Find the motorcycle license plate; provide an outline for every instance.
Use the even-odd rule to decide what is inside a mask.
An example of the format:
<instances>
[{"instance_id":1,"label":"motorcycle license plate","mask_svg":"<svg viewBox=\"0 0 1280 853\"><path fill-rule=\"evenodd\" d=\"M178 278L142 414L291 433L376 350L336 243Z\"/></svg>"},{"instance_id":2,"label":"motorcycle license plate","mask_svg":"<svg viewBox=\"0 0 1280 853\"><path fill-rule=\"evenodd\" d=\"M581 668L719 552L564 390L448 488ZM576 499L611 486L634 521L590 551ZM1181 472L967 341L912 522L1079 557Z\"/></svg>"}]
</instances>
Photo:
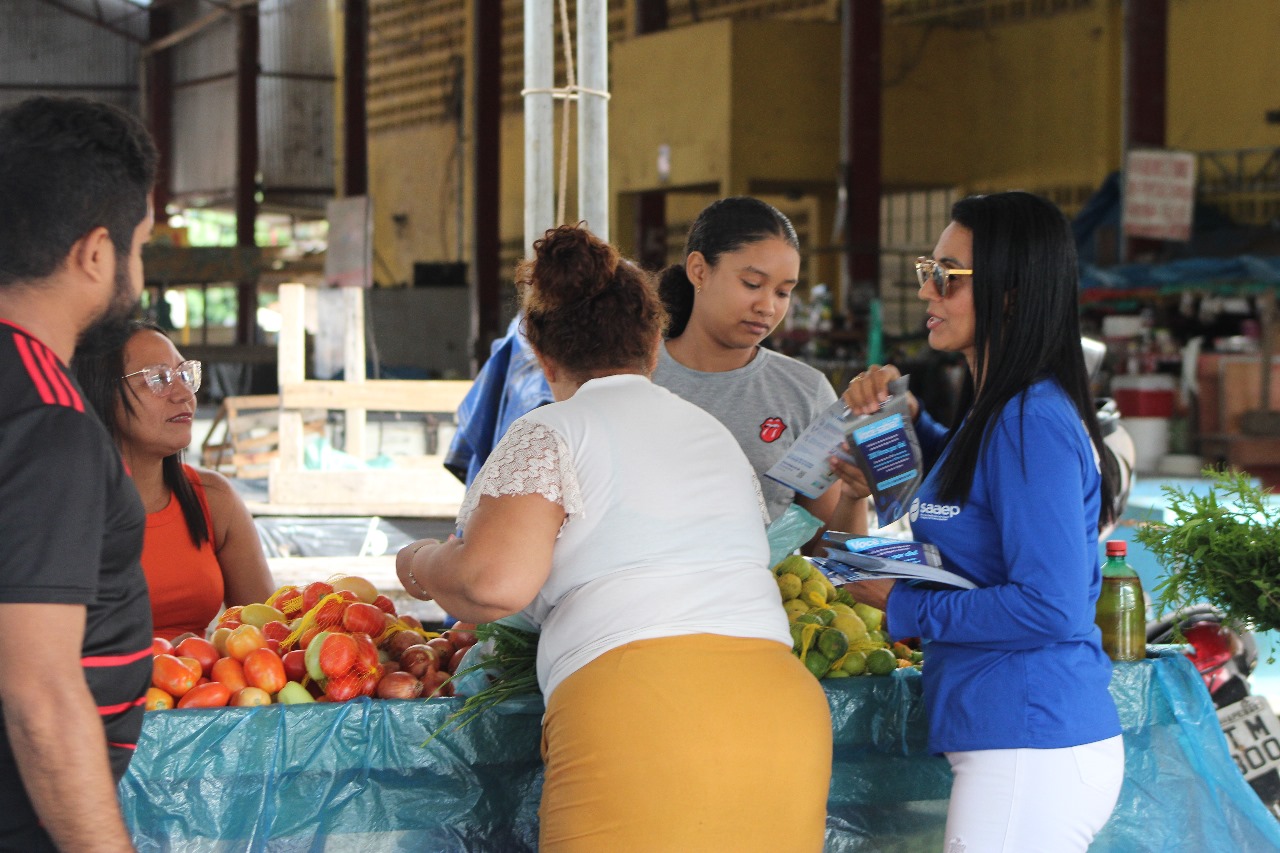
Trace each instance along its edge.
<instances>
[{"instance_id":1,"label":"motorcycle license plate","mask_svg":"<svg viewBox=\"0 0 1280 853\"><path fill-rule=\"evenodd\" d=\"M1249 696L1241 701L1218 710L1217 715L1231 754L1241 772L1265 802L1273 801L1280 792L1280 723L1265 697Z\"/></svg>"}]
</instances>

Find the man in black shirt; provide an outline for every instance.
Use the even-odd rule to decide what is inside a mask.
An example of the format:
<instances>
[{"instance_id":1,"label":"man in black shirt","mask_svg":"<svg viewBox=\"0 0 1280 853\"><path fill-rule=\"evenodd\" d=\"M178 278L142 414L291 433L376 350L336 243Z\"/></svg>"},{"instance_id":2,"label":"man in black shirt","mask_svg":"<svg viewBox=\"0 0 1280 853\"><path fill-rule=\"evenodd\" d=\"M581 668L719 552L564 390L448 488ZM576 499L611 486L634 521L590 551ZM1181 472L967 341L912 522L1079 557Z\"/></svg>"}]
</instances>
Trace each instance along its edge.
<instances>
[{"instance_id":1,"label":"man in black shirt","mask_svg":"<svg viewBox=\"0 0 1280 853\"><path fill-rule=\"evenodd\" d=\"M146 516L118 453L67 369L79 337L93 324L120 321L132 314L142 287L141 248L150 235L153 217L149 196L155 176L156 150L141 123L117 108L79 99L33 98L0 112L0 718L0 850L126 851L134 849L118 805L116 784L126 769L141 728L144 694L150 679L150 607L139 559Z\"/></svg>"}]
</instances>

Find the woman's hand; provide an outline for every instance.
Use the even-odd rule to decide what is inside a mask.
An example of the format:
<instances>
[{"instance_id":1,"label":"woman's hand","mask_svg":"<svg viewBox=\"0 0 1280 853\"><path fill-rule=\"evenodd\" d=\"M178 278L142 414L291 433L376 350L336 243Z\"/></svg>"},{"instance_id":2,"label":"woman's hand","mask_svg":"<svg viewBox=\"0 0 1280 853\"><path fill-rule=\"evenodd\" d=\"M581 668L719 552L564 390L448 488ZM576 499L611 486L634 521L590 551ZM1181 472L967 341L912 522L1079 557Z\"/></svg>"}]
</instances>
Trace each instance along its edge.
<instances>
[{"instance_id":1,"label":"woman's hand","mask_svg":"<svg viewBox=\"0 0 1280 853\"><path fill-rule=\"evenodd\" d=\"M891 381L902 376L898 368L892 365L872 365L852 379L841 398L855 415L872 414L879 410L880 405L891 396L888 387ZM908 392L908 402L912 421L919 415L919 404L915 397Z\"/></svg>"},{"instance_id":2,"label":"woman's hand","mask_svg":"<svg viewBox=\"0 0 1280 853\"><path fill-rule=\"evenodd\" d=\"M869 605L883 611L887 610L887 602L897 580L887 579L877 579L847 583L842 586L855 601Z\"/></svg>"},{"instance_id":3,"label":"woman's hand","mask_svg":"<svg viewBox=\"0 0 1280 853\"><path fill-rule=\"evenodd\" d=\"M422 584L419 577L413 573L413 565L420 551L426 550L428 554L443 543L433 538L426 538L411 543L400 550L396 557L396 570L399 581L407 592L412 596L421 600L432 600L433 596Z\"/></svg>"}]
</instances>

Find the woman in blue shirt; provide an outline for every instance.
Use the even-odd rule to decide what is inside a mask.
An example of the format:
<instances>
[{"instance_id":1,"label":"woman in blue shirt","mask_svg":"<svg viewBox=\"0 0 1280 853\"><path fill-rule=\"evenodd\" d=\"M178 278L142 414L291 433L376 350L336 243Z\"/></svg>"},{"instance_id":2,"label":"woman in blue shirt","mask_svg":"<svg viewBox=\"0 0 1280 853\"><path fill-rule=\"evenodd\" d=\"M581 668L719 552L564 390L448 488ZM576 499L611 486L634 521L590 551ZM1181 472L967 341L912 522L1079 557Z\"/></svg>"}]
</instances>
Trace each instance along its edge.
<instances>
[{"instance_id":1,"label":"woman in blue shirt","mask_svg":"<svg viewBox=\"0 0 1280 853\"><path fill-rule=\"evenodd\" d=\"M920 637L929 644L923 687L930 718L930 748L949 759L955 773L946 831L947 851L1085 851L1114 808L1123 776L1123 750L1117 713L1108 690L1111 668L1092 618L1101 583L1096 547L1099 525L1110 520L1114 486L1100 464L1102 445L1080 343L1076 252L1068 221L1052 203L1033 194L1008 192L959 200L930 257L916 263L931 348L963 354L969 368L954 428L946 429L910 401L929 472L909 512L914 537L937 545L947 569L972 579L978 589L939 591L879 580L847 586L854 598L885 609L888 628L895 637ZM851 382L843 398L856 413L871 413L888 395L887 382L900 374L896 368L874 366Z\"/></svg>"}]
</instances>

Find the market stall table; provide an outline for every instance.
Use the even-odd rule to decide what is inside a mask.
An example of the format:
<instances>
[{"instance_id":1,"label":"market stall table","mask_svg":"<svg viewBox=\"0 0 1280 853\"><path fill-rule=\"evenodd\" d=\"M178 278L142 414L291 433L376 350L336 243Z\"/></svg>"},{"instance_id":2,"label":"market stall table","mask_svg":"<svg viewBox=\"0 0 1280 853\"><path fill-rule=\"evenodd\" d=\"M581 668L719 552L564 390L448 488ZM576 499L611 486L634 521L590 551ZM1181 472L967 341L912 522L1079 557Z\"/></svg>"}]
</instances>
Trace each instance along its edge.
<instances>
[{"instance_id":1,"label":"market stall table","mask_svg":"<svg viewBox=\"0 0 1280 853\"><path fill-rule=\"evenodd\" d=\"M535 851L541 778L539 747L540 706L528 704L519 712L489 713L461 730L447 730L425 748L421 744L460 706L460 700L360 701L350 703L148 712L137 754L119 790L138 851L455 851ZM1280 849L1280 826L1236 771L1201 679L1183 656L1166 651L1143 662L1116 665L1111 688L1123 719L1127 773L1117 809L1091 848L1096 853ZM824 681L832 710L835 752L828 810L827 851L880 851L936 853L940 850L951 779L946 760L927 753L925 714L917 671L901 670L891 676Z\"/></svg>"}]
</instances>

